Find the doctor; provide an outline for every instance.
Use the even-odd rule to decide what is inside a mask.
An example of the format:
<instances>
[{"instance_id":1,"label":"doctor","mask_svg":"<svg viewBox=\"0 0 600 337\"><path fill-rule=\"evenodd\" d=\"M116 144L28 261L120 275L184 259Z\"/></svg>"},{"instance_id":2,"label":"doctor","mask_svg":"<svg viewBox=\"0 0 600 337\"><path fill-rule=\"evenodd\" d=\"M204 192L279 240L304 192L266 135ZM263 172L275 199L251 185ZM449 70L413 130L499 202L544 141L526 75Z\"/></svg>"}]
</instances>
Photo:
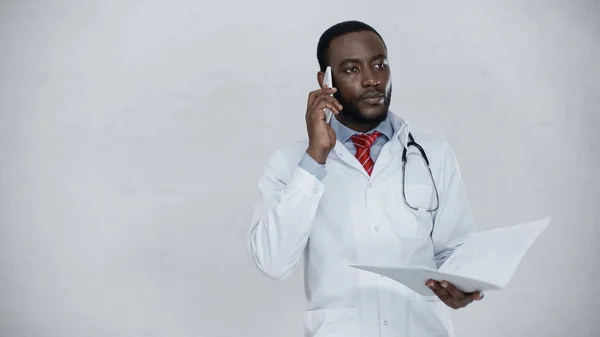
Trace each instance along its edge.
<instances>
[{"instance_id":1,"label":"doctor","mask_svg":"<svg viewBox=\"0 0 600 337\"><path fill-rule=\"evenodd\" d=\"M304 262L305 291L308 305L304 315L305 336L356 337L455 336L449 310L463 307L483 296L478 293L463 293L446 282L427 282L436 296L421 296L399 283L376 274L348 267L353 264L394 266L409 265L436 268L475 228L456 158L448 143L440 138L411 131L405 120L388 110L391 101L392 85L386 46L381 36L371 27L356 20L337 24L324 32L318 43L317 54L320 67L317 77L321 89L309 93L306 113L307 139L277 150L269 159L259 183L260 197L248 233L249 251L257 267L270 278L280 280L288 278ZM331 65L334 88L326 89L322 83L326 66ZM430 163L430 174L417 146L409 146L409 133L422 148ZM326 124L324 108L332 109L335 117ZM407 161L403 170L403 152L406 148ZM426 209L417 212L407 205Z\"/></svg>"}]
</instances>

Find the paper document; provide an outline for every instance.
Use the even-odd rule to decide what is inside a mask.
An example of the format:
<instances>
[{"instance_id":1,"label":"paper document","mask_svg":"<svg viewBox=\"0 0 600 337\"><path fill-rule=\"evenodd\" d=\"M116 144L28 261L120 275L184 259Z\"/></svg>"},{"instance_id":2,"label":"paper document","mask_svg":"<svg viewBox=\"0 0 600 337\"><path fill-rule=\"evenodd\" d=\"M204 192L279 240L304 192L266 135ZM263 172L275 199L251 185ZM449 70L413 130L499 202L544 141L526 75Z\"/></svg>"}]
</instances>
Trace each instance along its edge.
<instances>
[{"instance_id":1,"label":"paper document","mask_svg":"<svg viewBox=\"0 0 600 337\"><path fill-rule=\"evenodd\" d=\"M438 270L421 267L407 266L402 267L362 266L352 265L352 267L376 273L390 278L405 285L423 296L435 295L425 284L427 280L448 281L464 292L499 290L504 288L511 279L522 259L533 243L548 226L551 218L547 217L533 222L475 233L453 252L440 267Z\"/></svg>"}]
</instances>

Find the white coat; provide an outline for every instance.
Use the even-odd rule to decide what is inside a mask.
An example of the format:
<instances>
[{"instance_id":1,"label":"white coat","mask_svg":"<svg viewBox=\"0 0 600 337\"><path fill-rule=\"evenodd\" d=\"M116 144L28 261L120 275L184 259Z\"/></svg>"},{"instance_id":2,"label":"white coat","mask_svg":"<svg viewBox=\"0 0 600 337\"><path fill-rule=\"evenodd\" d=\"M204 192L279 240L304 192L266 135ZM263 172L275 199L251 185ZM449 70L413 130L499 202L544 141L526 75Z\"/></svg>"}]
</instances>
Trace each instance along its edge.
<instances>
[{"instance_id":1,"label":"white coat","mask_svg":"<svg viewBox=\"0 0 600 337\"><path fill-rule=\"evenodd\" d=\"M475 228L456 158L448 143L441 138L412 132L415 139L426 151L439 193L440 208L433 213L418 213L405 206L402 194L402 151L407 143L409 127L405 121L392 113L394 136L382 147L370 178L357 159L338 141L329 155L326 164L327 176L321 181L297 165L309 145L307 139L278 150L270 157L259 183L260 198L252 219L248 235L248 248L258 268L270 278L282 280L290 276L303 260L307 306L304 316L305 337L404 337L455 336L449 308L435 296L424 297L388 278L353 268L348 265L382 265L387 266L416 265L436 268ZM409 150L405 187L408 201L415 206L435 206L434 190L427 170L418 156L418 150L412 145Z\"/></svg>"}]
</instances>

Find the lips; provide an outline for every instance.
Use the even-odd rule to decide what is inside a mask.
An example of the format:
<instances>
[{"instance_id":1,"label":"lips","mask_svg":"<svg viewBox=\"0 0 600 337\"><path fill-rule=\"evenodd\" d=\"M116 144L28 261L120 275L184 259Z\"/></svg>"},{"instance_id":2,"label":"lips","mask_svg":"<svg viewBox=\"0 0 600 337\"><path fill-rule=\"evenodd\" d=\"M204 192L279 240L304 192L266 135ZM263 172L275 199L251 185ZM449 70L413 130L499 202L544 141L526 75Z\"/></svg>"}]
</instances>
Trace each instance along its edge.
<instances>
[{"instance_id":1,"label":"lips","mask_svg":"<svg viewBox=\"0 0 600 337\"><path fill-rule=\"evenodd\" d=\"M364 95L361 99L364 103L371 104L378 104L382 103L384 99L384 95L380 93L371 93Z\"/></svg>"}]
</instances>

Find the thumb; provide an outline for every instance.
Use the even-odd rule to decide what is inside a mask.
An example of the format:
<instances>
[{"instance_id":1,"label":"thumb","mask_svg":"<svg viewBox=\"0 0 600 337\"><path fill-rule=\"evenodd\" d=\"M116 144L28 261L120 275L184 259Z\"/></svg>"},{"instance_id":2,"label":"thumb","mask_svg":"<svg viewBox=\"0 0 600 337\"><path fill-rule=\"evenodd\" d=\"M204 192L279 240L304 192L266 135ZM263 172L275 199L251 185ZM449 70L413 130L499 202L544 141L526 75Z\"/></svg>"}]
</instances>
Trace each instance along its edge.
<instances>
[{"instance_id":1,"label":"thumb","mask_svg":"<svg viewBox=\"0 0 600 337\"><path fill-rule=\"evenodd\" d=\"M330 125L327 125L327 130L330 138L333 144L334 143L335 145L336 139L336 135L334 130L333 129Z\"/></svg>"}]
</instances>

